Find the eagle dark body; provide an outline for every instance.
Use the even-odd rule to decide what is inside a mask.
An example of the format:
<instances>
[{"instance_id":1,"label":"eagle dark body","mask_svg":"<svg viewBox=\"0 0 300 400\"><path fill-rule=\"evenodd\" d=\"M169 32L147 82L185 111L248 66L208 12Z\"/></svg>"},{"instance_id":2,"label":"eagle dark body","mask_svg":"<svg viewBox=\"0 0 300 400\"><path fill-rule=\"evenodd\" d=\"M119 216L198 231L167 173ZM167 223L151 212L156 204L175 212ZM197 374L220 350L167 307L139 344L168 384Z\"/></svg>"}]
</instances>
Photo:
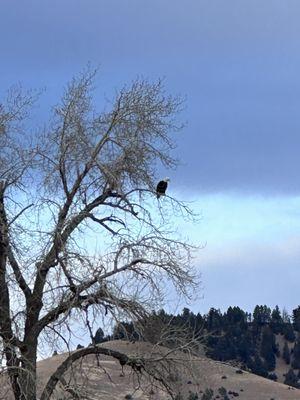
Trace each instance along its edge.
<instances>
[{"instance_id":1,"label":"eagle dark body","mask_svg":"<svg viewBox=\"0 0 300 400\"><path fill-rule=\"evenodd\" d=\"M159 196L165 195L165 194L168 184L169 183L165 180L161 180L157 185L156 191L157 195L157 198L161 197Z\"/></svg>"}]
</instances>

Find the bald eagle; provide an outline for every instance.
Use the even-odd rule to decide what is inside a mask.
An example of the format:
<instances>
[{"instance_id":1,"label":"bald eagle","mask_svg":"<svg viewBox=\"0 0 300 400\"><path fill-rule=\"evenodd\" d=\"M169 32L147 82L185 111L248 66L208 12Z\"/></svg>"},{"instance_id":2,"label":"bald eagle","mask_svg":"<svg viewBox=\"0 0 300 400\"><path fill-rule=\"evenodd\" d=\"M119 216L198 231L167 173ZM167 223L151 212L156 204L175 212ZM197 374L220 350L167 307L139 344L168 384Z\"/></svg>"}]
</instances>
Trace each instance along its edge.
<instances>
[{"instance_id":1,"label":"bald eagle","mask_svg":"<svg viewBox=\"0 0 300 400\"><path fill-rule=\"evenodd\" d=\"M164 196L168 185L168 183L170 180L169 178L165 178L165 179L160 181L157 185L156 190L157 198L161 198L159 197Z\"/></svg>"}]
</instances>

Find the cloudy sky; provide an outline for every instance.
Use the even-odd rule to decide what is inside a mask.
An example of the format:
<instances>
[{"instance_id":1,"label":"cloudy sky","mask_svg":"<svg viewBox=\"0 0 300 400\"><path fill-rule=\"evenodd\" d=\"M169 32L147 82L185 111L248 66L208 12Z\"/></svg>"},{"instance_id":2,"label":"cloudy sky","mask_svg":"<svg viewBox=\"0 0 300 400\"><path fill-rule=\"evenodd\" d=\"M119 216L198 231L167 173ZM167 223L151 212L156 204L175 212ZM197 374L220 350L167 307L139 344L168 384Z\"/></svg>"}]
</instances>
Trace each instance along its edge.
<instances>
[{"instance_id":1,"label":"cloudy sky","mask_svg":"<svg viewBox=\"0 0 300 400\"><path fill-rule=\"evenodd\" d=\"M48 105L55 102L66 82L89 62L101 68L97 87L108 95L115 88L139 75L151 78L165 77L168 91L175 94L180 93L186 97L186 108L181 117L188 123L178 140L177 152L183 165L170 175L172 180L170 193L193 202L193 208L203 216L197 225L185 227L193 240L205 246L197 255L196 262L202 273L203 287L200 293L201 298L191 307L206 312L210 306L224 309L230 305L237 304L249 310L256 304L278 305L290 310L300 304L300 156L300 4L298 0L150 0L22 0L2 0L0 7L0 94L13 83L20 82L26 87L46 88L40 108L35 110L37 118L42 118Z\"/></svg>"}]
</instances>

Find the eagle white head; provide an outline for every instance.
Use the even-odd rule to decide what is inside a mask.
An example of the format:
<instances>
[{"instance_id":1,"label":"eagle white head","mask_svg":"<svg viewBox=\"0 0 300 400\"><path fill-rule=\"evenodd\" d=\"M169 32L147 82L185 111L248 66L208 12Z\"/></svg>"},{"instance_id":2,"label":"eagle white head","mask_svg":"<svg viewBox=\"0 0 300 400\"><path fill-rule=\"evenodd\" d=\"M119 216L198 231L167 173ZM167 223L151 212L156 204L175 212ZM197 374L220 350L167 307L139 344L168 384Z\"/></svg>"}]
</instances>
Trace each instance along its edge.
<instances>
[{"instance_id":1,"label":"eagle white head","mask_svg":"<svg viewBox=\"0 0 300 400\"><path fill-rule=\"evenodd\" d=\"M167 177L162 180L165 182L169 182L171 180L169 179L171 178Z\"/></svg>"}]
</instances>

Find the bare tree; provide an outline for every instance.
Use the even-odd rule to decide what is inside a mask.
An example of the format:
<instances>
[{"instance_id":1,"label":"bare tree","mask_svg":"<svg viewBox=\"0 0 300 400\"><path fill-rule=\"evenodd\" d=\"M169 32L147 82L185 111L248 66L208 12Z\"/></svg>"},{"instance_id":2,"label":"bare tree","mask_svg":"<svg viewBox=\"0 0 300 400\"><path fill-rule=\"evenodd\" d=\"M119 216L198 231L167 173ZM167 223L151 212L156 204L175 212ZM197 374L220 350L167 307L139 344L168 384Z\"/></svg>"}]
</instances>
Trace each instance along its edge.
<instances>
[{"instance_id":1,"label":"bare tree","mask_svg":"<svg viewBox=\"0 0 300 400\"><path fill-rule=\"evenodd\" d=\"M118 91L102 112L95 111L92 94L95 72L88 69L70 82L66 88L60 103L54 107L51 120L47 127L30 134L26 131L24 122L36 96L23 92L18 88L13 89L0 107L0 334L6 370L16 400L36 400L36 365L38 346L46 340L53 340L67 330L71 333L81 323L90 330L90 319L106 314L118 322L121 316L142 318L164 298L166 285L172 285L183 295L188 296L196 281L190 258L191 246L172 231L171 217L175 214L190 218L193 214L184 203L166 195L158 202L154 194L157 177L157 169L160 164L169 169L177 165L171 154L173 143L171 134L182 127L175 121L182 104L180 98L165 95L161 81L153 83L140 79Z\"/></svg>"}]
</instances>

